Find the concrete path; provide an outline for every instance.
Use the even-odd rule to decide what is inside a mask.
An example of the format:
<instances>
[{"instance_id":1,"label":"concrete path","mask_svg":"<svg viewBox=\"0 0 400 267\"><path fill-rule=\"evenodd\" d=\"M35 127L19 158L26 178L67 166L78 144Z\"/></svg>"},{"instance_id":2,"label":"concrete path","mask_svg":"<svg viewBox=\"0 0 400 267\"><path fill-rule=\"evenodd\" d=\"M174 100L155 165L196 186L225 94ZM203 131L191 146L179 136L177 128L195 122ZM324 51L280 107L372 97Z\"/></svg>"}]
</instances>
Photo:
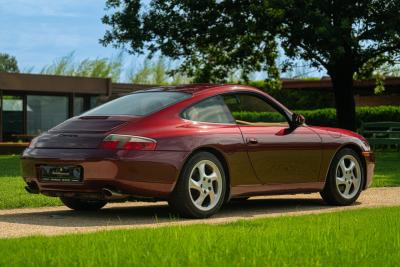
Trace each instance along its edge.
<instances>
[{"instance_id":1,"label":"concrete path","mask_svg":"<svg viewBox=\"0 0 400 267\"><path fill-rule=\"evenodd\" d=\"M178 219L171 217L169 209L165 202L149 203L138 202L134 203L110 204L100 211L88 213L72 211L64 207L55 207L24 209L0 210L0 238L10 238L35 235L58 235L72 233L79 233L122 228L129 228L158 227L170 225L195 224L203 223L212 224L231 222L242 219L249 219L289 215L296 215L322 213L345 210L371 207L394 206L400 206L400 186L391 188L372 188L362 193L357 203L348 207L334 207L325 205L318 194L307 194L261 197L252 198L246 201L231 203L227 205L216 215L209 219L201 220Z\"/></svg>"}]
</instances>

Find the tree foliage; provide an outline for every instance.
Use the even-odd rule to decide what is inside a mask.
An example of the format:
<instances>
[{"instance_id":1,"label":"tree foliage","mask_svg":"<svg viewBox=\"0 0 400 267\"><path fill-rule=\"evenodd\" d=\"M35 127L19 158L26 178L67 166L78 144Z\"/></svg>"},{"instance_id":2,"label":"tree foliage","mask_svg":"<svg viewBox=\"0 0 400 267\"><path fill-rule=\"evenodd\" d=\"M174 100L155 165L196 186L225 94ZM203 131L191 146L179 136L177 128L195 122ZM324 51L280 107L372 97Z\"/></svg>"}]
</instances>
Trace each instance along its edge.
<instances>
[{"instance_id":1,"label":"tree foliage","mask_svg":"<svg viewBox=\"0 0 400 267\"><path fill-rule=\"evenodd\" d=\"M175 59L184 59L181 69L189 75L195 76L195 81L225 81L230 71L237 69L243 70L244 79L253 71L266 71L272 80L276 79L281 71L276 65L278 51L283 50L289 60L284 68L299 59L309 62L313 67L324 68L332 78L339 125L344 128L355 129L355 106L353 94L353 75L369 64L374 68L383 65L379 58L391 59L400 53L400 1L396 0L230 0L223 1L209 0L152 0L147 8L143 8L139 0L107 0L107 7L110 13L103 17L103 22L111 27L105 34L101 42L105 45L111 44L117 47L126 46L131 53L143 53L147 51L154 54L160 50L162 54Z\"/></svg>"},{"instance_id":2,"label":"tree foliage","mask_svg":"<svg viewBox=\"0 0 400 267\"><path fill-rule=\"evenodd\" d=\"M253 12L259 12L260 8L256 2L246 1L242 3L229 3L225 1L218 3L214 1L151 1L149 9L145 12L141 12L140 1L118 1L112 0L107 2L107 7L115 12L102 18L104 23L112 26L111 30L107 31L101 42L106 45L112 43L116 48L128 43L130 53L143 53L149 51L151 55L159 51L173 59L184 59L180 69L185 72L188 76L195 77L195 82L215 82L224 81L233 69L241 69L245 80L250 72L267 70L271 77L277 78L279 74L274 64L278 54L274 36L268 31L254 31L249 28L256 29L260 27L259 22L253 20L248 16ZM265 21L264 26L268 26Z\"/></svg>"},{"instance_id":3,"label":"tree foliage","mask_svg":"<svg viewBox=\"0 0 400 267\"><path fill-rule=\"evenodd\" d=\"M5 53L0 53L0 72L13 72L18 73L19 71L19 70L16 58L15 57Z\"/></svg>"}]
</instances>

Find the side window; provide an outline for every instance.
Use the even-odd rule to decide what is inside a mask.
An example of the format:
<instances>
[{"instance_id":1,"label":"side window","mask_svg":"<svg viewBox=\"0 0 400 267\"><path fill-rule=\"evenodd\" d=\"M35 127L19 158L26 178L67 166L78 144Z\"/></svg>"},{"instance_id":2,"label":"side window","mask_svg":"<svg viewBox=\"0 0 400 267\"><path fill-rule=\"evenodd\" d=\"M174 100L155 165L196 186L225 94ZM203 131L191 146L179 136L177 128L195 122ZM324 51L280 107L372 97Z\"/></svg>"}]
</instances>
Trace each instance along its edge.
<instances>
[{"instance_id":1,"label":"side window","mask_svg":"<svg viewBox=\"0 0 400 267\"><path fill-rule=\"evenodd\" d=\"M266 101L261 98L254 95L246 94L238 94L236 95L228 95L224 96L224 100L226 104L230 109L235 120L237 124L242 125L267 126L283 126L287 127L289 124L286 117L277 110Z\"/></svg>"},{"instance_id":2,"label":"side window","mask_svg":"<svg viewBox=\"0 0 400 267\"><path fill-rule=\"evenodd\" d=\"M234 124L235 122L227 106L225 105L224 100L221 96L216 96L209 98L193 105L185 110L182 114L182 118L189 120L201 122L218 123L230 124Z\"/></svg>"}]
</instances>

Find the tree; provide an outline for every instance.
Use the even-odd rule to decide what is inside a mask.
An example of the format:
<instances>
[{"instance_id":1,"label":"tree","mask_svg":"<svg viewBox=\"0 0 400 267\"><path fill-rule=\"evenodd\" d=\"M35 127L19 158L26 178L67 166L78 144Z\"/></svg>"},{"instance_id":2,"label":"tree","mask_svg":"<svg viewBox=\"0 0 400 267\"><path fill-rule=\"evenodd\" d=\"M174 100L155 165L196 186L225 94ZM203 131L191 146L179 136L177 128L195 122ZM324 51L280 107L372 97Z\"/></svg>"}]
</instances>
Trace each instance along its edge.
<instances>
[{"instance_id":1,"label":"tree","mask_svg":"<svg viewBox=\"0 0 400 267\"><path fill-rule=\"evenodd\" d=\"M355 130L355 104L353 92L353 76L367 64L378 67L384 64L378 58L392 58L400 53L400 1L396 0L234 0L227 1L205 0L152 0L145 10L138 0L108 0L106 6L112 12L103 17L103 22L111 27L101 41L105 45L112 44L117 47L128 45L130 53L156 52L160 50L163 55L176 59L184 59L181 70L207 81L223 80L230 71L235 68L243 70L243 77L254 71L266 70L270 78L277 79L280 70L275 65L279 49L283 50L290 64L299 59L307 61L313 67L324 68L331 77L339 127Z\"/></svg>"},{"instance_id":2,"label":"tree","mask_svg":"<svg viewBox=\"0 0 400 267\"><path fill-rule=\"evenodd\" d=\"M19 70L16 58L13 56L9 55L5 53L0 53L0 72L19 72Z\"/></svg>"}]
</instances>

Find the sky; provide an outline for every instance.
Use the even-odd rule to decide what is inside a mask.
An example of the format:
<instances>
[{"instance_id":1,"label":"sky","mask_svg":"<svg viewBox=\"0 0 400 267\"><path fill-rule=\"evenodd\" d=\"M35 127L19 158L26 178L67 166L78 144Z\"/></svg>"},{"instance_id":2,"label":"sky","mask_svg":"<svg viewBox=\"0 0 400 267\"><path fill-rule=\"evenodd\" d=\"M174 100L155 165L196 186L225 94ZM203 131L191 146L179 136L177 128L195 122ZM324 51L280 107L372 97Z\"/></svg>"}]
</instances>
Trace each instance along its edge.
<instances>
[{"instance_id":1,"label":"sky","mask_svg":"<svg viewBox=\"0 0 400 267\"><path fill-rule=\"evenodd\" d=\"M0 0L0 52L10 54L16 57L21 71L34 67L33 72L38 72L43 67L50 64L56 59L74 52L76 59L103 57L110 57L118 54L118 50L111 47L103 47L99 42L106 30L106 25L101 23L101 19L105 12L104 8L105 4L105 0ZM134 61L138 59L134 56L128 56L127 61Z\"/></svg>"},{"instance_id":2,"label":"sky","mask_svg":"<svg viewBox=\"0 0 400 267\"><path fill-rule=\"evenodd\" d=\"M88 58L109 58L117 55L120 51L111 47L103 47L99 42L108 27L100 22L105 13L105 0L0 0L0 53L7 53L16 57L21 72L31 71L35 73L40 71L43 67L52 63L57 59L73 52L77 61ZM144 56L125 55L125 70L137 69L143 64ZM321 76L320 72L311 71L310 76ZM257 73L254 78L259 79L264 77L264 73ZM148 0L143 1L147 4Z\"/></svg>"}]
</instances>

